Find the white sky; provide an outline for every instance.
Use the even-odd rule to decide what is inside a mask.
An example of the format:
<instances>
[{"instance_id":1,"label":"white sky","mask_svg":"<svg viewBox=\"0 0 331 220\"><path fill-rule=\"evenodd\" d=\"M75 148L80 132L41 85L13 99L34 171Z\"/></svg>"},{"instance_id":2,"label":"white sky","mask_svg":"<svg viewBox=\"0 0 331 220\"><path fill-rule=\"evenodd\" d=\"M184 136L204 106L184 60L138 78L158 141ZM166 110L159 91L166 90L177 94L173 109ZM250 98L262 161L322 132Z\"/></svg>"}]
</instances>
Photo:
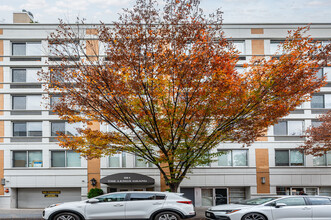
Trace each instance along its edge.
<instances>
[{"instance_id":1,"label":"white sky","mask_svg":"<svg viewBox=\"0 0 331 220\"><path fill-rule=\"evenodd\" d=\"M213 12L216 8L220 8L224 13L224 23L331 23L331 0L201 0L201 4L206 13ZM136 0L0 0L0 23L12 23L12 13L25 9L32 12L36 20L40 23L58 23L59 17L70 22L74 22L77 16L81 18L86 18L88 23L98 23L101 21L108 23L116 21L118 17L117 13L123 8L130 8Z\"/></svg>"}]
</instances>

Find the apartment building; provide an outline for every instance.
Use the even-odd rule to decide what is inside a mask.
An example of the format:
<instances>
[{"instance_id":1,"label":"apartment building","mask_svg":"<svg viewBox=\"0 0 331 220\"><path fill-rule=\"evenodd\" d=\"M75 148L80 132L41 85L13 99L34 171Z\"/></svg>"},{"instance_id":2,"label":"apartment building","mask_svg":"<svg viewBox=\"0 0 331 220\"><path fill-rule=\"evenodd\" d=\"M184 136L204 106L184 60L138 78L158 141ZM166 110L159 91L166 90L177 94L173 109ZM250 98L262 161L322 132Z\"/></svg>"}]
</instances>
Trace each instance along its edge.
<instances>
[{"instance_id":1,"label":"apartment building","mask_svg":"<svg viewBox=\"0 0 331 220\"><path fill-rule=\"evenodd\" d=\"M45 85L38 81L37 72L48 67L47 61L51 59L52 55L48 48L47 36L56 29L57 24L31 24L29 14L16 12L13 24L0 24L0 176L1 180L0 191L0 208L42 208L53 203L85 199L89 189L95 186L100 187L106 192L133 190L164 190L165 186L161 179L158 169L131 154L121 154L87 161L77 153L60 148L55 140L58 131L75 134L78 124L72 125L60 120L47 106L57 101L54 95L48 103L47 95L43 89ZM331 153L320 157L304 155L296 149L304 141L300 136L307 127L320 124L315 117L331 108L331 74L329 82L319 93L314 95L311 101L303 104L273 127L269 128L265 137L260 137L250 148L242 148L242 144L225 143L218 146L216 150L226 152L209 166L195 168L181 184L180 191L193 200L196 206L208 206L233 202L243 199L261 195L272 195L297 194L302 190L311 195L331 195ZM280 42L284 40L289 30L294 30L307 24L224 24L224 30L226 35L234 44L241 53L238 69L243 69L242 65L254 56L268 56L273 54ZM324 44L331 39L331 24L311 24L310 35ZM103 124L93 124L94 128L106 131L110 128ZM330 67L321 68L319 74L331 73ZM92 35L95 33L86 25L86 35Z\"/></svg>"}]
</instances>

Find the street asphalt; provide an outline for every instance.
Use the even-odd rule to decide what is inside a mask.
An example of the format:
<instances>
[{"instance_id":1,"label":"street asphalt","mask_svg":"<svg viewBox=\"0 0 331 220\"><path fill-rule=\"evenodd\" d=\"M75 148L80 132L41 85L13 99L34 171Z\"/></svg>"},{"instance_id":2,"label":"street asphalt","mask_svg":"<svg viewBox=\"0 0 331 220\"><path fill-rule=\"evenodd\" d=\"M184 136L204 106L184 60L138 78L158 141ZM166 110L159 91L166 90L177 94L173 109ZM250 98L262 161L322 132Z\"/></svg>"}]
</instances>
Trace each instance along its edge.
<instances>
[{"instance_id":1,"label":"street asphalt","mask_svg":"<svg viewBox=\"0 0 331 220\"><path fill-rule=\"evenodd\" d=\"M41 220L42 218L42 209L0 209L0 218L1 220L6 219L12 219L19 220L17 219L26 220ZM195 209L197 214L196 217L192 218L192 220L200 220L204 219L204 211L207 209L204 207L196 207Z\"/></svg>"}]
</instances>

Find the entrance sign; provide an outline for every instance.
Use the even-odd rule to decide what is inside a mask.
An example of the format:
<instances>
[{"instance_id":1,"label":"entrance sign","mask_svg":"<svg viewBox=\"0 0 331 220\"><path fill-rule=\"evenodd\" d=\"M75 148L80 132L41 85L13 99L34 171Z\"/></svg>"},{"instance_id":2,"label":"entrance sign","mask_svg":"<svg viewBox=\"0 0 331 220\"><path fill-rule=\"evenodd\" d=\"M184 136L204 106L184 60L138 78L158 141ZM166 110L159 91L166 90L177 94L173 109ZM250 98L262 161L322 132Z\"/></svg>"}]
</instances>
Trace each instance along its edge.
<instances>
[{"instance_id":1,"label":"entrance sign","mask_svg":"<svg viewBox=\"0 0 331 220\"><path fill-rule=\"evenodd\" d=\"M140 174L134 173L119 173L117 174L109 175L105 177L100 180L101 183L110 185L111 184L120 184L139 185L153 185L155 182L156 181L152 178L148 176Z\"/></svg>"}]
</instances>

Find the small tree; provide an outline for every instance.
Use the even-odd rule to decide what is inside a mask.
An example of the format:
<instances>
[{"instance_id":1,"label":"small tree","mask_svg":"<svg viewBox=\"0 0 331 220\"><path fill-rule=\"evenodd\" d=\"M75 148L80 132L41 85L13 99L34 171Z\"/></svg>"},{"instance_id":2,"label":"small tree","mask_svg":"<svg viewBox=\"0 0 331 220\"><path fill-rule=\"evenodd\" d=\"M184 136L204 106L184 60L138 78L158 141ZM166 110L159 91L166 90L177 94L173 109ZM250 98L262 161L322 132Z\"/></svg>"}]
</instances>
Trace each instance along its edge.
<instances>
[{"instance_id":1,"label":"small tree","mask_svg":"<svg viewBox=\"0 0 331 220\"><path fill-rule=\"evenodd\" d=\"M324 84L324 80L316 77L317 70L329 53L330 49L321 47L305 35L307 27L291 32L282 47L284 54L275 58L254 58L247 66L245 73L239 73L235 68L239 54L230 42L225 39L222 29L222 19L220 10L209 17L204 15L197 0L167 0L163 10L158 8L155 0L138 0L133 10L125 10L113 27L101 24L95 32L96 36L85 36L87 25L79 25L75 27L61 23L57 31L50 36L50 42L62 45L61 50L57 50L57 54L62 60L56 68L51 68L49 72L42 73L43 78L52 82L47 91L51 95L55 92L61 92L63 96L55 108L61 118L70 122L81 122L90 123L94 121L108 124L113 130L104 132L87 128L81 129L79 137L63 136L60 140L60 145L77 151L89 159L119 152L126 152L137 155L154 164L159 170L172 191L177 191L178 187L192 167L209 163L217 154L213 150L219 143L227 141L243 143L249 145L266 131L267 127L274 124L301 103L308 100L310 94L316 92ZM104 46L105 57L100 57L98 51L98 41ZM72 52L80 53L80 57L70 54Z\"/></svg>"},{"instance_id":2,"label":"small tree","mask_svg":"<svg viewBox=\"0 0 331 220\"><path fill-rule=\"evenodd\" d=\"M102 195L104 194L102 189L98 188L91 188L87 195L88 198L93 198L97 196Z\"/></svg>"},{"instance_id":3,"label":"small tree","mask_svg":"<svg viewBox=\"0 0 331 220\"><path fill-rule=\"evenodd\" d=\"M329 151L331 151L331 111L328 111L326 114L322 115L318 118L321 123L319 126L313 127L313 126L308 129L307 128L306 135L307 138L303 146L299 148L303 149L306 154L309 154L317 156L321 156L328 152Z\"/></svg>"}]
</instances>

